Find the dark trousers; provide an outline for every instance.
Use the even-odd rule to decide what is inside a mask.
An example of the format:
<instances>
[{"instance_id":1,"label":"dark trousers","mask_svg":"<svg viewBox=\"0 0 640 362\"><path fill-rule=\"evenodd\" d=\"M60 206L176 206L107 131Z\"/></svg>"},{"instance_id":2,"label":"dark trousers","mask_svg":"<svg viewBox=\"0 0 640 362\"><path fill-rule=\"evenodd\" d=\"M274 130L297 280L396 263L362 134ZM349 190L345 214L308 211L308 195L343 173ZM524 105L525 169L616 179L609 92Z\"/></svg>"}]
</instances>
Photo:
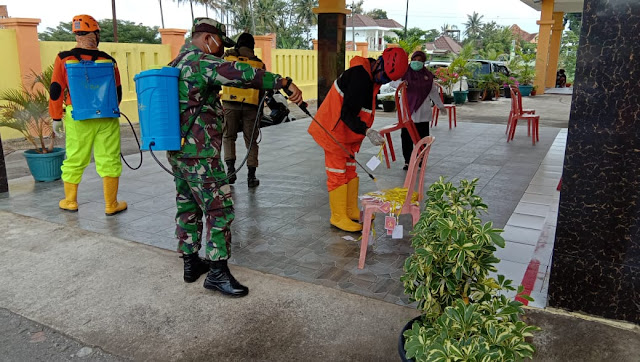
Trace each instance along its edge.
<instances>
[{"instance_id":1,"label":"dark trousers","mask_svg":"<svg viewBox=\"0 0 640 362\"><path fill-rule=\"evenodd\" d=\"M405 164L409 164L414 145L409 133L406 128L402 128L401 131L402 148ZM421 139L429 135L430 123L428 122L421 122L417 123L414 123Z\"/></svg>"}]
</instances>

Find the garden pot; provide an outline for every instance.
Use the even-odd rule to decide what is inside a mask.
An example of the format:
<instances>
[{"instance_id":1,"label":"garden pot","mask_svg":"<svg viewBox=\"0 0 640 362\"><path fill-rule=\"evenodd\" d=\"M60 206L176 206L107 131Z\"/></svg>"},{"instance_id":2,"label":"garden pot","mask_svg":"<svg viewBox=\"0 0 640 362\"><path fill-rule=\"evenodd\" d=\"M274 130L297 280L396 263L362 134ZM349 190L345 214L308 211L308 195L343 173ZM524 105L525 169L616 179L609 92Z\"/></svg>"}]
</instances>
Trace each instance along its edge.
<instances>
[{"instance_id":1,"label":"garden pot","mask_svg":"<svg viewBox=\"0 0 640 362\"><path fill-rule=\"evenodd\" d=\"M477 102L479 99L482 92L480 89L469 89L468 94L468 101L471 102Z\"/></svg>"},{"instance_id":2,"label":"garden pot","mask_svg":"<svg viewBox=\"0 0 640 362\"><path fill-rule=\"evenodd\" d=\"M454 90L453 95L455 102L455 104L461 105L462 104L465 102L467 97L468 91L455 91Z\"/></svg>"},{"instance_id":3,"label":"garden pot","mask_svg":"<svg viewBox=\"0 0 640 362\"><path fill-rule=\"evenodd\" d=\"M396 107L395 100L393 101L382 101L383 111L386 112L394 112Z\"/></svg>"},{"instance_id":4,"label":"garden pot","mask_svg":"<svg viewBox=\"0 0 640 362\"><path fill-rule=\"evenodd\" d=\"M484 101L493 100L494 96L494 91L490 90L484 90L482 94L482 100Z\"/></svg>"},{"instance_id":5,"label":"garden pot","mask_svg":"<svg viewBox=\"0 0 640 362\"><path fill-rule=\"evenodd\" d=\"M504 87L500 87L498 92L497 93L497 97L501 96L504 97L506 92L506 89Z\"/></svg>"},{"instance_id":6,"label":"garden pot","mask_svg":"<svg viewBox=\"0 0 640 362\"><path fill-rule=\"evenodd\" d=\"M505 86L503 91L504 93L504 97L507 98L511 98L511 96L510 87L506 86Z\"/></svg>"},{"instance_id":7,"label":"garden pot","mask_svg":"<svg viewBox=\"0 0 640 362\"><path fill-rule=\"evenodd\" d=\"M533 89L530 94L530 96L535 96L537 93L538 92L534 89Z\"/></svg>"},{"instance_id":8,"label":"garden pot","mask_svg":"<svg viewBox=\"0 0 640 362\"><path fill-rule=\"evenodd\" d=\"M443 103L446 104L452 104L454 101L454 97L452 95L444 94L443 97Z\"/></svg>"},{"instance_id":9,"label":"garden pot","mask_svg":"<svg viewBox=\"0 0 640 362\"><path fill-rule=\"evenodd\" d=\"M523 97L524 96L529 96L533 88L533 85L519 85L519 87L518 87Z\"/></svg>"},{"instance_id":10,"label":"garden pot","mask_svg":"<svg viewBox=\"0 0 640 362\"><path fill-rule=\"evenodd\" d=\"M45 182L55 181L61 178L62 171L61 168L65 155L65 149L61 148L54 148L52 152L41 154L36 152L36 150L27 150L23 153L26 159L29 168L32 175L36 181Z\"/></svg>"},{"instance_id":11,"label":"garden pot","mask_svg":"<svg viewBox=\"0 0 640 362\"><path fill-rule=\"evenodd\" d=\"M415 360L413 359L407 359L406 356L406 352L404 348L405 340L404 336L404 332L412 328L412 326L414 322L419 320L423 316L417 316L411 320L405 325L400 334L398 342L398 352L402 361L405 362L412 362Z\"/></svg>"}]
</instances>

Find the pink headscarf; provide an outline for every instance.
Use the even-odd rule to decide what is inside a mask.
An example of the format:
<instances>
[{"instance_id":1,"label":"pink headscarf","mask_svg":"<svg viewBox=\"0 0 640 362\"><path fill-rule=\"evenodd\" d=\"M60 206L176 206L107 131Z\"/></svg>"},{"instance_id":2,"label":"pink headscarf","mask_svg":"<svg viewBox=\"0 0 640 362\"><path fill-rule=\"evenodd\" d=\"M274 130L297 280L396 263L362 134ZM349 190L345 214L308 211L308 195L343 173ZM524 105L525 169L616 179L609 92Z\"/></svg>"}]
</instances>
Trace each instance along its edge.
<instances>
[{"instance_id":1,"label":"pink headscarf","mask_svg":"<svg viewBox=\"0 0 640 362\"><path fill-rule=\"evenodd\" d=\"M420 70L416 71L411 68L406 72L402 79L407 83L407 98L409 110L410 113L414 113L424 102L431 90L433 83L434 75L425 67ZM417 56L422 56L426 61L426 54L421 51L415 51L410 58L413 59Z\"/></svg>"}]
</instances>

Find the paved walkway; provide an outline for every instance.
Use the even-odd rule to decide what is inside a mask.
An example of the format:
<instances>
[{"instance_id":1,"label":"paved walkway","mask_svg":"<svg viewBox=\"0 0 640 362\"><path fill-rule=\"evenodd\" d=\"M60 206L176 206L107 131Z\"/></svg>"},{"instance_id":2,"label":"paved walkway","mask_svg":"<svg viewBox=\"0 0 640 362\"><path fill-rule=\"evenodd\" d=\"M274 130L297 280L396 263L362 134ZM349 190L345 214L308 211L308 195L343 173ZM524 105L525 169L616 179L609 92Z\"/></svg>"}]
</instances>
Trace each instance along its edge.
<instances>
[{"instance_id":1,"label":"paved walkway","mask_svg":"<svg viewBox=\"0 0 640 362\"><path fill-rule=\"evenodd\" d=\"M237 217L232 226L233 238L232 263L268 273L322 285L404 305L408 302L399 279L404 261L411 252L410 237L411 224L408 217L400 218L406 229L403 239L392 239L386 236L381 223L376 223L377 237L368 253L364 270L357 269L359 243L342 239L349 234L331 227L328 222L329 211L322 151L306 133L309 119L264 129L260 147L261 163L257 173L262 183L256 190L248 190L246 183L246 170L242 170L234 190ZM129 210L114 217L105 217L104 211L101 180L90 165L78 191L79 213L67 213L59 210L56 205L63 194L61 182L35 184L30 177L10 180L10 198L0 201L0 208L40 219L173 250L177 247L174 235L175 193L172 177L167 174L146 153L143 167L136 171L125 169L122 176L119 197L129 203ZM436 139L430 155L426 177L427 185L444 175L455 182L463 178L479 177L478 192L489 207L489 214L483 217L501 228L507 224L555 139L559 129L542 127L540 131L540 142L533 147L524 126L518 127L514 141L507 143L502 125L459 122L457 128L449 130L443 123L431 130ZM401 160L392 164L391 170L381 166L374 172L379 180L376 185L364 177L361 182L361 193L375 190L379 187L394 187L402 185L405 176ZM519 266L511 263L522 251L516 247L505 250L499 272L519 283L529 261L519 257ZM379 150L365 141L358 158L363 164ZM393 139L399 156L401 142L397 131ZM393 122L393 118L381 118L376 121L379 126ZM131 155L126 158L134 165L138 155Z\"/></svg>"}]
</instances>

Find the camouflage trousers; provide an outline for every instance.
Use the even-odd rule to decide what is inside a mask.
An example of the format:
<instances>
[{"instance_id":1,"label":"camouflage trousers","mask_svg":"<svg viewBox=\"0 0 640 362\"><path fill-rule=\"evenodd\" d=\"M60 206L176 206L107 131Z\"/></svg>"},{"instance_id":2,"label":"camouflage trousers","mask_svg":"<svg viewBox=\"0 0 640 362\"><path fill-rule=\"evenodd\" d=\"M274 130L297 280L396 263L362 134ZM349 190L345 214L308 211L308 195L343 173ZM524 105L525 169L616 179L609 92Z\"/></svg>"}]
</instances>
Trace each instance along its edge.
<instances>
[{"instance_id":1,"label":"camouflage trousers","mask_svg":"<svg viewBox=\"0 0 640 362\"><path fill-rule=\"evenodd\" d=\"M168 152L168 159L174 173L184 179L175 178L177 211L176 216L176 230L175 234L179 242L178 251L187 254L197 253L201 247L204 216L207 232L206 259L215 261L228 259L230 255L231 232L230 226L235 217L230 186L225 182L223 186L217 185L213 181L225 178L226 174L219 158L178 158Z\"/></svg>"}]
</instances>

